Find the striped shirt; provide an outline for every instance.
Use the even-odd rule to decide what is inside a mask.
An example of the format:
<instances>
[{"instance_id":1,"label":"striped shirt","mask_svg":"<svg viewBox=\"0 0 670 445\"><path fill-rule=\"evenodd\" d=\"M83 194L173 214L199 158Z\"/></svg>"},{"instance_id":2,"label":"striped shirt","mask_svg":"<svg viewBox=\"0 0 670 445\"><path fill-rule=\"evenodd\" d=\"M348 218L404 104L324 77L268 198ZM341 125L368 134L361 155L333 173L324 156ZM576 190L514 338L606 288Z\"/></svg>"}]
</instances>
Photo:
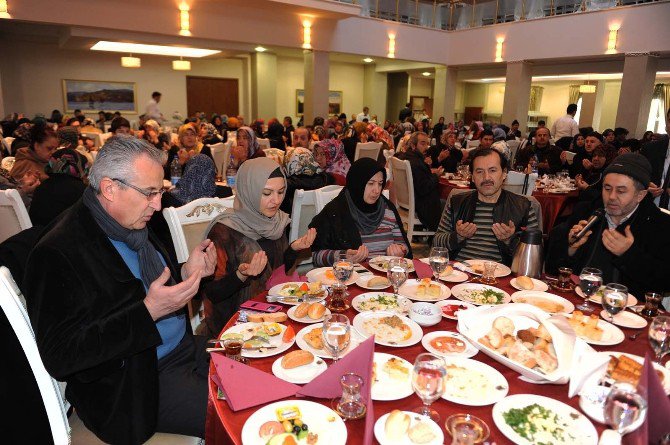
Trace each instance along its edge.
<instances>
[{"instance_id":1,"label":"striped shirt","mask_svg":"<svg viewBox=\"0 0 670 445\"><path fill-rule=\"evenodd\" d=\"M369 258L381 255L386 255L387 248L392 244L397 244L404 245L405 242L400 229L397 223L394 212L387 207L384 215L380 224L374 232L368 235L360 234L362 243L367 246L369 253ZM318 267L329 266L333 264L336 250L328 249L313 252L313 264Z\"/></svg>"}]
</instances>

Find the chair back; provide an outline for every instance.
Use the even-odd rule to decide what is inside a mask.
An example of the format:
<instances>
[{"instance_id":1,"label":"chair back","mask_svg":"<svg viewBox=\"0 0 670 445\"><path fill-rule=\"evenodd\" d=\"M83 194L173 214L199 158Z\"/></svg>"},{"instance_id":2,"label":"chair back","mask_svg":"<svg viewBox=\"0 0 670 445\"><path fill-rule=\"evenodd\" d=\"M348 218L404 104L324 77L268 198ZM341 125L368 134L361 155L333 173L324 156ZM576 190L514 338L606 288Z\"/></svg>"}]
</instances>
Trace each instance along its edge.
<instances>
[{"instance_id":1,"label":"chair back","mask_svg":"<svg viewBox=\"0 0 670 445\"><path fill-rule=\"evenodd\" d=\"M212 150L212 153L218 173L225 179L227 168L230 162L230 155L233 143L233 141L229 140L223 144L223 149L217 149L217 156L214 155L214 150Z\"/></svg>"},{"instance_id":2,"label":"chair back","mask_svg":"<svg viewBox=\"0 0 670 445\"><path fill-rule=\"evenodd\" d=\"M294 194L292 208L289 238L289 242L292 242L305 234L311 221L316 214L315 190L309 190L297 189Z\"/></svg>"},{"instance_id":3,"label":"chair back","mask_svg":"<svg viewBox=\"0 0 670 445\"><path fill-rule=\"evenodd\" d=\"M414 195L413 178L409 161L404 161L394 157L390 158L391 167L391 171L393 179L392 186L396 201L397 206L407 210L414 211Z\"/></svg>"},{"instance_id":4,"label":"chair back","mask_svg":"<svg viewBox=\"0 0 670 445\"><path fill-rule=\"evenodd\" d=\"M2 144L5 148L8 153L13 154L11 148L11 146L15 138L13 137L8 136L6 137L1 139Z\"/></svg>"},{"instance_id":5,"label":"chair back","mask_svg":"<svg viewBox=\"0 0 670 445\"><path fill-rule=\"evenodd\" d=\"M361 158L370 158L376 161L378 158L380 150L382 146L382 142L370 142L362 143L358 142L356 146L354 161L355 161Z\"/></svg>"},{"instance_id":6,"label":"chair back","mask_svg":"<svg viewBox=\"0 0 670 445\"><path fill-rule=\"evenodd\" d=\"M8 238L32 226L27 210L18 191L14 189L8 189L6 190L0 190L0 243L4 241Z\"/></svg>"},{"instance_id":7,"label":"chair back","mask_svg":"<svg viewBox=\"0 0 670 445\"><path fill-rule=\"evenodd\" d=\"M510 150L510 154L509 165L514 165L514 161L515 157L520 145L520 141L516 140L508 140L510 141L506 141L508 146Z\"/></svg>"},{"instance_id":8,"label":"chair back","mask_svg":"<svg viewBox=\"0 0 670 445\"><path fill-rule=\"evenodd\" d=\"M101 133L86 132L82 132L80 136L86 137L93 140L94 142L94 146L99 149L102 145Z\"/></svg>"},{"instance_id":9,"label":"chair back","mask_svg":"<svg viewBox=\"0 0 670 445\"><path fill-rule=\"evenodd\" d=\"M270 144L270 140L267 138L258 138L257 140L259 145L261 149L267 149L271 148Z\"/></svg>"},{"instance_id":10,"label":"chair back","mask_svg":"<svg viewBox=\"0 0 670 445\"><path fill-rule=\"evenodd\" d=\"M1 162L1 167L7 171L11 171L15 162L15 157L13 156L9 156L4 158L3 158Z\"/></svg>"},{"instance_id":11,"label":"chair back","mask_svg":"<svg viewBox=\"0 0 670 445\"><path fill-rule=\"evenodd\" d=\"M276 161L279 165L283 165L284 161L285 153L284 151L277 148L265 148L263 150L266 156L267 157Z\"/></svg>"},{"instance_id":12,"label":"chair back","mask_svg":"<svg viewBox=\"0 0 670 445\"><path fill-rule=\"evenodd\" d=\"M543 218L541 206L540 202L534 197L529 195L525 197L530 201L531 207L533 210L536 216L538 224L539 231L543 231Z\"/></svg>"},{"instance_id":13,"label":"chair back","mask_svg":"<svg viewBox=\"0 0 670 445\"><path fill-rule=\"evenodd\" d=\"M663 208L659 207L659 208L662 212L667 214L670 215L670 210Z\"/></svg>"},{"instance_id":14,"label":"chair back","mask_svg":"<svg viewBox=\"0 0 670 445\"><path fill-rule=\"evenodd\" d=\"M27 313L21 302L17 288L8 269L3 266L0 270L0 305L23 350L39 389L50 425L54 445L68 445L70 441L70 429L67 417L65 404L59 388L58 382L49 375L45 368L38 350L34 332Z\"/></svg>"},{"instance_id":15,"label":"chair back","mask_svg":"<svg viewBox=\"0 0 670 445\"><path fill-rule=\"evenodd\" d=\"M472 149L477 148L480 144L480 140L469 140L467 143L467 149Z\"/></svg>"},{"instance_id":16,"label":"chair back","mask_svg":"<svg viewBox=\"0 0 670 445\"><path fill-rule=\"evenodd\" d=\"M576 152L568 151L566 149L566 159L568 164L571 165L573 164L574 158L576 156Z\"/></svg>"},{"instance_id":17,"label":"chair back","mask_svg":"<svg viewBox=\"0 0 670 445\"><path fill-rule=\"evenodd\" d=\"M112 133L110 132L99 134L100 138L101 147L104 146L104 145L108 139L112 136Z\"/></svg>"},{"instance_id":18,"label":"chair back","mask_svg":"<svg viewBox=\"0 0 670 445\"><path fill-rule=\"evenodd\" d=\"M322 211L324 207L340 193L344 186L334 185L330 185L321 188L314 191L315 193L315 211L317 215Z\"/></svg>"},{"instance_id":19,"label":"chair back","mask_svg":"<svg viewBox=\"0 0 670 445\"><path fill-rule=\"evenodd\" d=\"M508 171L506 180L503 185L503 189L522 195L529 196L533 193L538 175L535 173L527 175L525 173L521 173L514 171Z\"/></svg>"},{"instance_id":20,"label":"chair back","mask_svg":"<svg viewBox=\"0 0 670 445\"><path fill-rule=\"evenodd\" d=\"M222 170L224 162L226 155L226 144L219 142L220 143L213 144L209 146L215 166L217 175L223 175L224 173Z\"/></svg>"}]
</instances>

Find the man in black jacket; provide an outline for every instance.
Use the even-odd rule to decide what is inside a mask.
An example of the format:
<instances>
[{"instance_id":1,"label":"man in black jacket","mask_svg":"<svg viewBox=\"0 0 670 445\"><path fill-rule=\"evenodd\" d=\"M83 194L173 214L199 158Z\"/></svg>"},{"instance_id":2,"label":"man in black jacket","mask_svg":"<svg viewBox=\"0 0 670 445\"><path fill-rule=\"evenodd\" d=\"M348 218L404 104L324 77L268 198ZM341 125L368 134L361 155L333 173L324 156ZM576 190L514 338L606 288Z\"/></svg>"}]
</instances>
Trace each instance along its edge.
<instances>
[{"instance_id":1,"label":"man in black jacket","mask_svg":"<svg viewBox=\"0 0 670 445\"><path fill-rule=\"evenodd\" d=\"M639 154L630 153L619 156L606 168L603 179L602 204L605 209L605 217L600 219L583 238L571 245L567 243L586 225L588 214L574 214L568 222L570 229L566 241L558 252L560 256L559 265L571 267L577 275L584 266L596 267L602 271L604 283L616 282L627 286L630 293L640 298L648 291L664 292L670 289L670 281L667 275L667 253L670 249L670 216L663 213L655 206L648 195L646 184L650 181L651 167L647 159Z\"/></svg>"},{"instance_id":2,"label":"man in black jacket","mask_svg":"<svg viewBox=\"0 0 670 445\"><path fill-rule=\"evenodd\" d=\"M507 176L507 158L497 150L490 148L478 148L471 153L471 165L472 179L476 187L475 191L452 195L445 209L432 244L437 247L447 247L453 259L490 259L511 266L513 254L519 241L520 227L539 229L537 218L526 197L503 190L502 186Z\"/></svg>"},{"instance_id":3,"label":"man in black jacket","mask_svg":"<svg viewBox=\"0 0 670 445\"><path fill-rule=\"evenodd\" d=\"M664 137L659 140L649 143L642 147L640 154L644 155L649 161L652 169L651 176L651 181L648 188L649 193L652 195L655 204L662 208L666 209L670 208L670 138ZM670 107L666 115L666 132L670 133Z\"/></svg>"}]
</instances>

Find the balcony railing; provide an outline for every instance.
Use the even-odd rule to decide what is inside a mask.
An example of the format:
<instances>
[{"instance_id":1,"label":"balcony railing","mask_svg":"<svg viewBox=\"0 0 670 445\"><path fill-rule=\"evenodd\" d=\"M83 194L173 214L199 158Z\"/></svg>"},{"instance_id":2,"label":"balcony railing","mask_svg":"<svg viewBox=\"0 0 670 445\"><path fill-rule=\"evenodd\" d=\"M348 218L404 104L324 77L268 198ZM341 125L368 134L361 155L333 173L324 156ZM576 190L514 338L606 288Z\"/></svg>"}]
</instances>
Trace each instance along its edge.
<instances>
[{"instance_id":1,"label":"balcony railing","mask_svg":"<svg viewBox=\"0 0 670 445\"><path fill-rule=\"evenodd\" d=\"M486 26L495 24L577 13L666 0L479 0L439 0L337 0L346 3L361 5L361 16L371 17L448 31Z\"/></svg>"}]
</instances>

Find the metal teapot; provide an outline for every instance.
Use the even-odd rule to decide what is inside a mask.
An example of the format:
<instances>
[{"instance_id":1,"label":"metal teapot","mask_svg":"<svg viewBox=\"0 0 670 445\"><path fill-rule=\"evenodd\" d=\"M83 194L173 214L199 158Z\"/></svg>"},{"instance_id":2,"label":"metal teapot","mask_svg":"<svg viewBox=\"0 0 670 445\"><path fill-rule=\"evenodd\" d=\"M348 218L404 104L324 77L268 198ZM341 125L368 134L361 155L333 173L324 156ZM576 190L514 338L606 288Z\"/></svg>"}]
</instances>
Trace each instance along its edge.
<instances>
[{"instance_id":1,"label":"metal teapot","mask_svg":"<svg viewBox=\"0 0 670 445\"><path fill-rule=\"evenodd\" d=\"M511 270L519 276L527 276L533 278L540 278L543 267L542 231L535 229L528 229L521 234L520 241L515 251L512 263Z\"/></svg>"}]
</instances>

